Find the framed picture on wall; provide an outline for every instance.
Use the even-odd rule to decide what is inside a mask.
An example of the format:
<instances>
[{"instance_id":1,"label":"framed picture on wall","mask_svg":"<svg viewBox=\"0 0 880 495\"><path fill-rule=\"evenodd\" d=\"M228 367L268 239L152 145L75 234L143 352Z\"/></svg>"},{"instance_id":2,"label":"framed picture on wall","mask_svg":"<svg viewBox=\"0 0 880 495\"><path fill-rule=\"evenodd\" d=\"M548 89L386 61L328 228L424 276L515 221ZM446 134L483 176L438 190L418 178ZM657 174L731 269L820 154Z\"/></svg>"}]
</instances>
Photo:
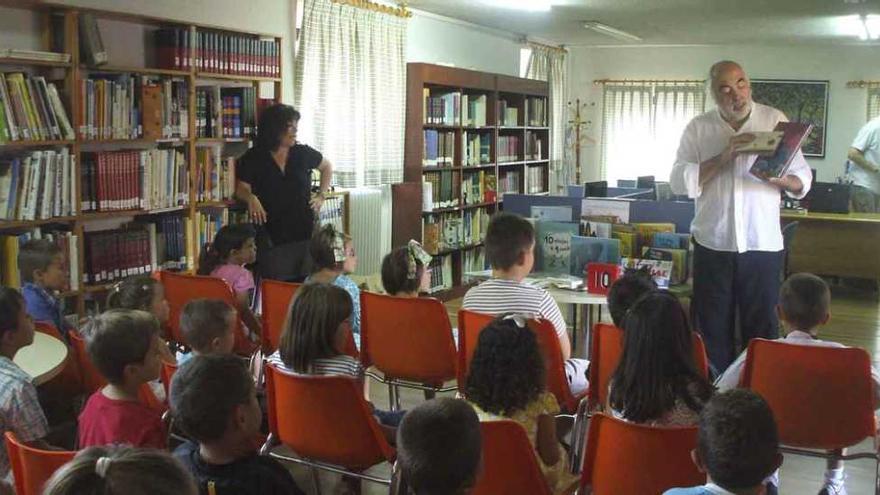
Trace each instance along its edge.
<instances>
[{"instance_id":1,"label":"framed picture on wall","mask_svg":"<svg viewBox=\"0 0 880 495\"><path fill-rule=\"evenodd\" d=\"M825 158L825 152L829 91L829 80L792 80L752 79L751 83L752 89L752 97L754 101L776 108L785 113L789 120L795 122L810 122L813 126L813 130L804 142L802 148L803 154L807 157Z\"/></svg>"}]
</instances>

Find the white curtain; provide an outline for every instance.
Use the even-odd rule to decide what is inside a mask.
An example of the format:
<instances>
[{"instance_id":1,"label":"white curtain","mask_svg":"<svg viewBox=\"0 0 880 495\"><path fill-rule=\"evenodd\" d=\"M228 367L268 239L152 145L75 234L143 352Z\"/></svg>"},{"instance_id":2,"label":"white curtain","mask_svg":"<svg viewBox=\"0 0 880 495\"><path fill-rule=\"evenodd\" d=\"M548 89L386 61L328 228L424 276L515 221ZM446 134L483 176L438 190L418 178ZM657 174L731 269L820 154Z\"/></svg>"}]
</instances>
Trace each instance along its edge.
<instances>
[{"instance_id":1,"label":"white curtain","mask_svg":"<svg viewBox=\"0 0 880 495\"><path fill-rule=\"evenodd\" d=\"M705 93L703 85L698 83L667 83L658 82L641 84L606 84L604 88L603 117L601 148L601 176L613 186L618 179L634 179L640 176L652 175L661 181L668 180L683 129L691 119L704 111Z\"/></svg>"},{"instance_id":2,"label":"white curtain","mask_svg":"<svg viewBox=\"0 0 880 495\"><path fill-rule=\"evenodd\" d=\"M549 86L549 95L551 156L550 171L550 191L555 192L573 181L573 163L564 161L565 152L566 103L568 96L566 60L566 51L562 49L557 49L530 44L531 52L526 71L527 78L547 81Z\"/></svg>"},{"instance_id":3,"label":"white curtain","mask_svg":"<svg viewBox=\"0 0 880 495\"><path fill-rule=\"evenodd\" d=\"M406 18L322 0L305 0L303 22L299 51L295 64L295 100L302 117L298 131L299 139L321 151L334 165L334 183L344 187L354 187L401 182L403 166L406 67L405 57L406 39Z\"/></svg>"},{"instance_id":4,"label":"white curtain","mask_svg":"<svg viewBox=\"0 0 880 495\"><path fill-rule=\"evenodd\" d=\"M880 88L873 87L868 89L867 94L868 99L867 112L867 120L870 120L879 116L880 116Z\"/></svg>"}]
</instances>

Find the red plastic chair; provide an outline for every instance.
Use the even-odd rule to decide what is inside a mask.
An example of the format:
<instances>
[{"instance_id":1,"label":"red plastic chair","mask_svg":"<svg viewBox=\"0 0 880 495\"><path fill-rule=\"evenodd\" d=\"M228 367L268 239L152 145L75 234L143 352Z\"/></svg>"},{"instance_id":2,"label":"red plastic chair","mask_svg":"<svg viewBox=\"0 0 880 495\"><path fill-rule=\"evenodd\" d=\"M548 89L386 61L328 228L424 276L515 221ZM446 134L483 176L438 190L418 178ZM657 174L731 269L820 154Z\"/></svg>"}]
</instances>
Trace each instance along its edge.
<instances>
[{"instance_id":1,"label":"red plastic chair","mask_svg":"<svg viewBox=\"0 0 880 495\"><path fill-rule=\"evenodd\" d=\"M387 442L364 397L362 388L358 380L342 376L310 376L288 373L269 363L266 367L266 389L270 435L260 452L273 457L390 486L391 480L363 474L364 470L383 462L393 463L396 453ZM293 450L297 457L282 454L272 450L279 443Z\"/></svg>"},{"instance_id":2,"label":"red plastic chair","mask_svg":"<svg viewBox=\"0 0 880 495\"><path fill-rule=\"evenodd\" d=\"M464 392L467 377L468 367L477 344L480 333L496 316L477 312L464 309L460 309L457 317L459 337L457 381L459 392Z\"/></svg>"},{"instance_id":3,"label":"red plastic chair","mask_svg":"<svg viewBox=\"0 0 880 495\"><path fill-rule=\"evenodd\" d=\"M399 410L399 387L412 388L433 392L456 390L455 386L444 388L442 384L456 378L456 350L447 310L441 301L431 298L402 298L366 292L361 292L361 360L365 368L373 366L383 373L381 377L370 372L370 376L389 385L389 396L392 410Z\"/></svg>"},{"instance_id":4,"label":"red plastic chair","mask_svg":"<svg viewBox=\"0 0 880 495\"><path fill-rule=\"evenodd\" d=\"M800 345L754 338L749 344L741 386L754 390L767 401L777 422L782 452L839 460L872 459L880 465L880 444L874 412L877 403L872 376L870 355L862 349ZM861 442L866 438L873 438L875 447L872 452L843 455L839 453L821 451L837 451ZM880 494L880 480L875 472L875 494Z\"/></svg>"},{"instance_id":5,"label":"red plastic chair","mask_svg":"<svg viewBox=\"0 0 880 495\"><path fill-rule=\"evenodd\" d=\"M174 373L178 370L178 365L170 363L163 362L160 372L160 378L164 388L166 395L166 397L170 397L170 386Z\"/></svg>"},{"instance_id":6,"label":"red plastic chair","mask_svg":"<svg viewBox=\"0 0 880 495\"><path fill-rule=\"evenodd\" d=\"M671 488L705 484L706 476L698 470L692 461L691 454L697 443L697 427L654 427L626 422L598 412L591 417L581 476L581 490L587 490L590 486L592 495L659 494Z\"/></svg>"},{"instance_id":7,"label":"red plastic chair","mask_svg":"<svg viewBox=\"0 0 880 495\"><path fill-rule=\"evenodd\" d=\"M261 283L261 317L263 329L262 342L264 352L270 354L278 348L284 324L287 319L293 297L302 284L282 282L273 280L263 279Z\"/></svg>"},{"instance_id":8,"label":"red plastic chair","mask_svg":"<svg viewBox=\"0 0 880 495\"><path fill-rule=\"evenodd\" d=\"M72 459L76 453L71 451L59 451L38 449L27 445L18 440L14 433L7 431L5 435L5 442L11 468L14 478L15 491L19 495L41 495L43 491L43 486L57 469Z\"/></svg>"},{"instance_id":9,"label":"red plastic chair","mask_svg":"<svg viewBox=\"0 0 880 495\"><path fill-rule=\"evenodd\" d=\"M168 323L172 338L179 343L186 344L180 328L180 316L185 305L193 299L204 298L218 299L224 301L234 308L239 307L234 293L227 283L221 279L209 276L189 275L162 271L161 278L170 310ZM246 330L239 316L236 327L234 351L238 354L249 356L259 347L246 336Z\"/></svg>"}]
</instances>

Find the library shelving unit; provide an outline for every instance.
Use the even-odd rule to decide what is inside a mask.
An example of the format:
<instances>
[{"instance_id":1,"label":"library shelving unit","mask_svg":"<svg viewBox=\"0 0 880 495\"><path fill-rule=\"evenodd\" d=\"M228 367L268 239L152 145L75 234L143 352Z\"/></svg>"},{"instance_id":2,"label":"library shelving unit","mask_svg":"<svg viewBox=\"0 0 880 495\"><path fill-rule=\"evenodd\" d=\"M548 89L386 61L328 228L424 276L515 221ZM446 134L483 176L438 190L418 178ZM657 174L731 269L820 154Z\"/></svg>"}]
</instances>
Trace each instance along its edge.
<instances>
[{"instance_id":1,"label":"library shelving unit","mask_svg":"<svg viewBox=\"0 0 880 495\"><path fill-rule=\"evenodd\" d=\"M442 299L460 297L468 286L465 273L485 268L483 240L489 217L502 208L504 193L549 194L550 134L548 124L548 83L541 81L422 63L408 63L407 68L407 99L404 164L404 183L393 186L393 245L401 246L411 239L420 239L430 253L434 255L432 294Z\"/></svg>"},{"instance_id":2,"label":"library shelving unit","mask_svg":"<svg viewBox=\"0 0 880 495\"><path fill-rule=\"evenodd\" d=\"M48 2L29 2L18 0L0 0L0 14L27 18L27 24L38 26L32 34L32 45L39 44L39 50L68 55L69 62L54 62L0 56L0 72L40 76L56 85L61 101L74 132L74 139L0 141L0 160L35 151L66 149L76 164L71 172L70 215L34 220L0 220L0 235L7 241L38 228L53 229L69 234L77 243L69 251L76 254L69 269L79 274L79 283L61 294L81 316L86 313L86 303L105 291L111 285L109 280L84 282L88 257L100 242L92 242L104 232L112 231L127 232L132 221L158 225L169 217L181 228L173 232L183 251L174 263L179 270L196 270L201 231L229 218L234 204L228 194L206 198L199 194L199 168L196 163L197 152L205 147L218 149L216 156L236 158L250 146L249 136L198 137L197 88L244 88L252 102L252 132L256 126L257 113L263 106L280 101L282 89L280 57L281 37L276 34L250 32L171 19L76 7ZM177 95L184 104L173 104L178 134L169 138L146 138L146 130L136 138L87 139L82 130L86 123L84 96L87 80L103 77L113 80L114 75L161 83L171 80L178 84ZM84 195L84 164L92 153L124 151L156 152L180 153L178 190L171 204L147 204L146 209L135 203L112 210L90 206ZM195 41L203 38L213 41L218 53L254 54L260 46L274 48L275 53L263 58L263 73L249 69L247 63L256 59L240 58L237 71L233 55L225 56L230 62L220 71L197 64L198 50ZM94 18L108 58L107 63L92 68L81 56L81 18L84 14ZM178 35L176 55L188 61L181 66L168 67L158 42L162 29ZM0 270L5 271L15 266L15 259L2 259ZM122 188L138 180L136 172L119 183ZM163 259L154 260L141 271L163 267ZM130 119L142 126L145 111ZM164 107L168 111L168 96L163 93ZM28 50L35 46L4 47ZM104 114L115 114L115 105ZM147 93L140 93L142 103Z\"/></svg>"}]
</instances>

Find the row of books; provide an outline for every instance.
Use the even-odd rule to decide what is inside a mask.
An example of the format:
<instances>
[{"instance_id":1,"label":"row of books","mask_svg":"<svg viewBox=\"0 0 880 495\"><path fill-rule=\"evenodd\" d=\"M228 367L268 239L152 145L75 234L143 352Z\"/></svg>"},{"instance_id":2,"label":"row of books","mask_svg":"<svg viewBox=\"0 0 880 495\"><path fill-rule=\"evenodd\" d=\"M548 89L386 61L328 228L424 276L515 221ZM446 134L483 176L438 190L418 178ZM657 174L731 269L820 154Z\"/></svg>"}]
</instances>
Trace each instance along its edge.
<instances>
[{"instance_id":1,"label":"row of books","mask_svg":"<svg viewBox=\"0 0 880 495\"><path fill-rule=\"evenodd\" d=\"M544 138L535 132L527 131L526 134L524 155L526 160L538 160L544 158L546 150L544 143Z\"/></svg>"},{"instance_id":2,"label":"row of books","mask_svg":"<svg viewBox=\"0 0 880 495\"><path fill-rule=\"evenodd\" d=\"M522 171L518 170L508 170L500 173L500 177L498 180L498 189L501 194L508 193L519 193L520 189L519 185L522 177Z\"/></svg>"},{"instance_id":3,"label":"row of books","mask_svg":"<svg viewBox=\"0 0 880 495\"><path fill-rule=\"evenodd\" d=\"M498 136L496 147L496 158L498 163L521 161L522 138L519 136Z\"/></svg>"},{"instance_id":4,"label":"row of books","mask_svg":"<svg viewBox=\"0 0 880 495\"><path fill-rule=\"evenodd\" d=\"M196 88L196 136L202 138L244 138L254 136L256 132L257 98L256 88L250 87L229 87L208 86Z\"/></svg>"},{"instance_id":5,"label":"row of books","mask_svg":"<svg viewBox=\"0 0 880 495\"><path fill-rule=\"evenodd\" d=\"M546 192L549 188L544 184L548 184L547 177L548 170L546 166L542 166L526 166L526 194L532 194Z\"/></svg>"},{"instance_id":6,"label":"row of books","mask_svg":"<svg viewBox=\"0 0 880 495\"><path fill-rule=\"evenodd\" d=\"M497 114L497 121L499 126L517 126L521 125L519 119L519 107L509 105L507 101L503 99L499 99L496 106Z\"/></svg>"},{"instance_id":7,"label":"row of books","mask_svg":"<svg viewBox=\"0 0 880 495\"><path fill-rule=\"evenodd\" d=\"M221 147L201 147L196 149L197 183L197 201L227 201L234 199L235 189L235 158L230 156L222 157Z\"/></svg>"},{"instance_id":8,"label":"row of books","mask_svg":"<svg viewBox=\"0 0 880 495\"><path fill-rule=\"evenodd\" d=\"M477 132L472 132L464 131L462 134L462 166L473 166L491 163L491 142L493 138L491 131Z\"/></svg>"},{"instance_id":9,"label":"row of books","mask_svg":"<svg viewBox=\"0 0 880 495\"><path fill-rule=\"evenodd\" d=\"M18 234L0 236L0 259L2 259L2 268L0 268L0 280L3 286L17 288L21 287L22 283L18 266L18 258L21 246L26 242L33 239L47 239L58 245L65 260L78 260L79 247L77 235L69 231L45 231L38 227L29 231ZM68 277L66 290L79 290L80 276L78 263L74 262L68 265Z\"/></svg>"},{"instance_id":10,"label":"row of books","mask_svg":"<svg viewBox=\"0 0 880 495\"><path fill-rule=\"evenodd\" d=\"M0 142L27 140L41 141L46 140L74 140L73 129L54 83L47 83L43 76L27 76L22 73L0 73Z\"/></svg>"},{"instance_id":11,"label":"row of books","mask_svg":"<svg viewBox=\"0 0 880 495\"><path fill-rule=\"evenodd\" d=\"M455 132L444 132L428 129L423 132L424 135L423 166L429 167L438 166L450 166L454 166Z\"/></svg>"},{"instance_id":12,"label":"row of books","mask_svg":"<svg viewBox=\"0 0 880 495\"><path fill-rule=\"evenodd\" d=\"M130 210L134 209L149 210L174 207L186 204L189 192L189 180L184 152L176 149L151 149L146 150L116 151L84 154L82 168L82 211L93 211Z\"/></svg>"},{"instance_id":13,"label":"row of books","mask_svg":"<svg viewBox=\"0 0 880 495\"><path fill-rule=\"evenodd\" d=\"M434 171L432 172L424 172L423 177L423 210L428 211L439 208L447 208L459 206L459 202L461 187L460 171L444 171L440 172Z\"/></svg>"},{"instance_id":14,"label":"row of books","mask_svg":"<svg viewBox=\"0 0 880 495\"><path fill-rule=\"evenodd\" d=\"M200 252L207 243L213 243L216 233L225 225L229 224L229 219L226 209L219 211L202 211L198 212L196 227L197 228L196 237Z\"/></svg>"},{"instance_id":15,"label":"row of books","mask_svg":"<svg viewBox=\"0 0 880 495\"><path fill-rule=\"evenodd\" d=\"M461 241L463 246L470 246L481 243L484 241L488 224L490 219L489 210L485 207L472 209L462 211L462 237Z\"/></svg>"},{"instance_id":16,"label":"row of books","mask_svg":"<svg viewBox=\"0 0 880 495\"><path fill-rule=\"evenodd\" d=\"M224 74L261 77L280 77L280 44L275 39L217 31L200 30L194 33L184 28L168 28L157 30L154 35L157 53L157 60L160 67L178 70L188 70L192 68L201 71Z\"/></svg>"},{"instance_id":17,"label":"row of books","mask_svg":"<svg viewBox=\"0 0 880 495\"><path fill-rule=\"evenodd\" d=\"M319 225L324 225L331 224L336 228L337 232L346 232L344 214L346 197L342 195L330 195L325 198L318 215L318 221Z\"/></svg>"},{"instance_id":18,"label":"row of books","mask_svg":"<svg viewBox=\"0 0 880 495\"><path fill-rule=\"evenodd\" d=\"M432 89L427 87L423 89L423 107L424 123L431 125L461 126L468 127L485 127L487 123L487 94L463 94L458 91L438 90L432 95Z\"/></svg>"},{"instance_id":19,"label":"row of books","mask_svg":"<svg viewBox=\"0 0 880 495\"><path fill-rule=\"evenodd\" d=\"M539 97L526 97L526 112L528 125L535 127L545 127L548 125L547 112L547 99Z\"/></svg>"},{"instance_id":20,"label":"row of books","mask_svg":"<svg viewBox=\"0 0 880 495\"><path fill-rule=\"evenodd\" d=\"M465 174L462 183L462 202L466 205L494 202L496 198L496 178L494 171L480 170Z\"/></svg>"},{"instance_id":21,"label":"row of books","mask_svg":"<svg viewBox=\"0 0 880 495\"><path fill-rule=\"evenodd\" d=\"M452 255L434 257L429 265L431 269L431 280L428 292L432 293L450 289L453 287Z\"/></svg>"},{"instance_id":22,"label":"row of books","mask_svg":"<svg viewBox=\"0 0 880 495\"><path fill-rule=\"evenodd\" d=\"M70 153L68 147L57 150L41 150L10 157L0 157L0 220L33 220L76 215L75 199L76 175L76 157Z\"/></svg>"},{"instance_id":23,"label":"row of books","mask_svg":"<svg viewBox=\"0 0 880 495\"><path fill-rule=\"evenodd\" d=\"M185 139L189 136L188 119L188 83L183 79L131 74L96 75L83 79L80 85L79 134L82 139L96 140L111 139Z\"/></svg>"},{"instance_id":24,"label":"row of books","mask_svg":"<svg viewBox=\"0 0 880 495\"><path fill-rule=\"evenodd\" d=\"M467 284L471 281L464 275L470 272L480 272L485 270L488 268L485 256L485 251L483 247L477 247L475 248L466 250L461 253L461 260L463 284Z\"/></svg>"},{"instance_id":25,"label":"row of books","mask_svg":"<svg viewBox=\"0 0 880 495\"><path fill-rule=\"evenodd\" d=\"M434 254L444 250L455 249L465 245L464 240L463 220L460 212L449 212L440 214L428 216L423 219L423 246L427 252Z\"/></svg>"}]
</instances>

